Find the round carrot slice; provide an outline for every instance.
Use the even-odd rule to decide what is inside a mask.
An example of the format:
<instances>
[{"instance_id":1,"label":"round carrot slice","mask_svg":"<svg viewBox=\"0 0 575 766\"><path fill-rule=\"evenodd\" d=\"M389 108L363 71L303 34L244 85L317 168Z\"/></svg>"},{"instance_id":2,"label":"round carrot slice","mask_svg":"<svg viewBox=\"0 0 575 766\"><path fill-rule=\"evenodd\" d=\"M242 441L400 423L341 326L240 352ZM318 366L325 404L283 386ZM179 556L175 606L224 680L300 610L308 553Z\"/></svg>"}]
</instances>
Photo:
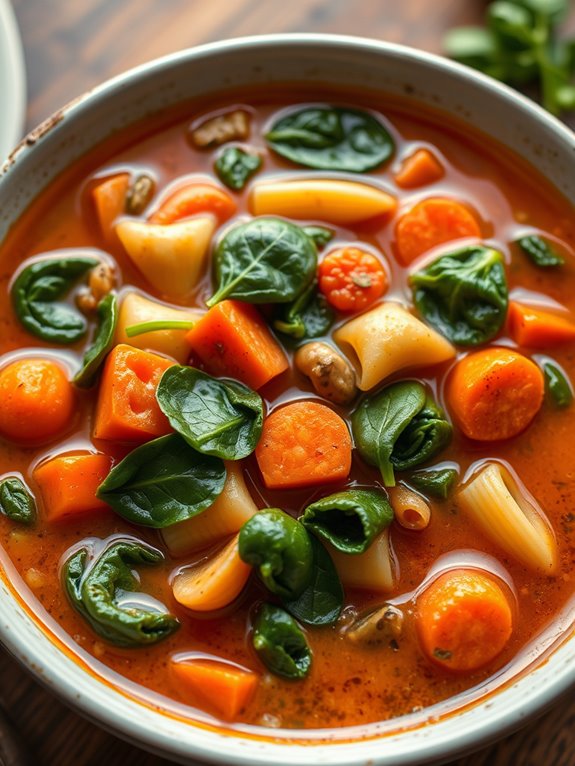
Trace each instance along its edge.
<instances>
[{"instance_id":1,"label":"round carrot slice","mask_svg":"<svg viewBox=\"0 0 575 766\"><path fill-rule=\"evenodd\" d=\"M356 247L342 247L328 253L319 267L319 288L331 305L341 312L360 311L371 305L384 294L388 284L386 272L381 262L376 256L369 252Z\"/></svg>"}]
</instances>

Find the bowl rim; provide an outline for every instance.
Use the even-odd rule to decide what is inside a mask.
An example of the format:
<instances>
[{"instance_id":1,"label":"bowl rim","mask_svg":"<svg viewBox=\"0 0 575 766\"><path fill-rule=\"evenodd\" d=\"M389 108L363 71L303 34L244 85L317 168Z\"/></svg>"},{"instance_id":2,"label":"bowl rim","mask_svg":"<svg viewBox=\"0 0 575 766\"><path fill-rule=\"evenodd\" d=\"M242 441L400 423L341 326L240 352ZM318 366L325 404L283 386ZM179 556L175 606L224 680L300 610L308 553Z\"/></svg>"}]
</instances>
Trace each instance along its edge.
<instances>
[{"instance_id":1,"label":"bowl rim","mask_svg":"<svg viewBox=\"0 0 575 766\"><path fill-rule=\"evenodd\" d=\"M470 725L469 713L486 703L481 700L451 716L452 720L467 716L465 727L452 727L448 741L425 735L416 743L390 753L378 752L376 744L402 736L400 731L351 742L306 743L302 748L288 741L274 742L272 729L264 746L226 749L225 742L250 743L240 732L212 732L198 741L200 729L193 721L176 724L187 728L175 736L150 726L146 718L133 715L138 706L148 708L154 717L167 715L110 686L59 649L62 664L44 664L48 644L57 647L48 629L40 627L41 620L33 618L12 592L7 598L16 604L22 618L41 633L43 641L30 645L11 627L2 611L3 597L12 589L4 587L0 593L0 638L4 646L42 682L74 708L111 731L155 752L167 754L185 763L195 763L195 759L244 766L269 763L270 755L276 764L313 764L317 763L349 765L364 763L383 766L415 764L451 758L480 746L519 727L528 719L549 706L575 683L575 658L561 657L558 664L562 671L555 675L547 674L547 679L536 693L529 689L529 676L558 656L567 643L567 639L533 670L494 692L486 699L505 699L511 703L482 722ZM276 48L280 45L318 46L327 49L353 48L403 59L450 73L463 81L470 81L535 118L575 151L575 134L561 122L538 105L509 87L465 66L433 54L403 45L355 36L307 33L287 33L242 37L195 46L152 60L113 77L76 98L24 138L0 169L0 185L4 176L16 173L22 157L39 145L37 138L59 122L62 117L92 109L109 94L183 62L198 60L222 53L251 49ZM80 693L67 671L71 663L94 691L93 695ZM104 704L107 693L122 699L123 717L118 721L118 707ZM439 722L428 727L429 732L441 728ZM6 570L0 575L7 580ZM328 749L320 754L319 747Z\"/></svg>"}]
</instances>

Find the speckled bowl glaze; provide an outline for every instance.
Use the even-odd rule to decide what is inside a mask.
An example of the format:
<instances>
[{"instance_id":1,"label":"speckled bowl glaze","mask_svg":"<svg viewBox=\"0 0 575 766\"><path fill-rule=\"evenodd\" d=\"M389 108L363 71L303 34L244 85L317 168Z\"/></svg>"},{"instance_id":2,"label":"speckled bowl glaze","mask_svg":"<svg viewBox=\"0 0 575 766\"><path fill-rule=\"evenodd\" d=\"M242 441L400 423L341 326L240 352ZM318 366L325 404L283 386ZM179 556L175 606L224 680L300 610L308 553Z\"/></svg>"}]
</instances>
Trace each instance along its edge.
<instances>
[{"instance_id":1,"label":"speckled bowl glaze","mask_svg":"<svg viewBox=\"0 0 575 766\"><path fill-rule=\"evenodd\" d=\"M29 204L64 169L110 135L163 110L194 99L252 85L264 85L272 89L299 82L316 86L319 98L324 85L381 92L434 108L491 136L549 178L555 187L573 202L575 198L575 135L531 102L506 87L458 65L423 52L370 40L335 36L283 35L233 40L184 51L150 63L106 83L58 112L21 144L0 172L0 242ZM46 684L80 712L135 743L183 763L214 763L246 766L267 765L398 766L442 761L470 750L521 725L528 718L554 701L575 681L574 610L567 607L552 628L519 656L512 671L505 671L491 683L492 692L477 701L470 692L460 699L459 710L443 717L434 708L384 724L334 731L285 732L274 730L217 729L163 713L136 695L116 689L82 663L74 660L50 634L50 618L22 605L9 585L10 565L3 557L0 584L0 637L5 646Z\"/></svg>"}]
</instances>

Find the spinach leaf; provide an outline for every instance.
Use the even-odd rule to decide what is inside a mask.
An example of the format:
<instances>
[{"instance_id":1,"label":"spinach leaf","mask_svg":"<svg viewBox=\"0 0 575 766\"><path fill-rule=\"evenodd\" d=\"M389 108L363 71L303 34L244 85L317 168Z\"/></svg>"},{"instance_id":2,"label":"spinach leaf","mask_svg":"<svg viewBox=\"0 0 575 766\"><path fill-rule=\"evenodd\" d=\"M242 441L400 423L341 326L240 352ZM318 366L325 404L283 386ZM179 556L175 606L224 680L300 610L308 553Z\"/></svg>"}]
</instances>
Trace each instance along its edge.
<instances>
[{"instance_id":1,"label":"spinach leaf","mask_svg":"<svg viewBox=\"0 0 575 766\"><path fill-rule=\"evenodd\" d=\"M452 426L446 419L445 414L429 395L422 410L415 416L401 433L395 443L391 457L391 462L396 470L406 470L424 462L439 452L451 441L452 433Z\"/></svg>"},{"instance_id":2,"label":"spinach leaf","mask_svg":"<svg viewBox=\"0 0 575 766\"><path fill-rule=\"evenodd\" d=\"M268 217L258 217L246 223L234 226L223 238L214 255L214 272L218 287L215 293L206 303L210 307L227 298L234 298L250 303L286 303L295 299L313 279L317 266L317 251L313 242L300 227L278 218Z\"/></svg>"},{"instance_id":3,"label":"spinach leaf","mask_svg":"<svg viewBox=\"0 0 575 766\"><path fill-rule=\"evenodd\" d=\"M414 291L414 301L417 308L426 321L452 342L461 345L477 345L491 340L501 329L507 313L508 293L502 255L499 251L481 246L474 246L452 252L438 258L425 268L410 276L410 282Z\"/></svg>"},{"instance_id":4,"label":"spinach leaf","mask_svg":"<svg viewBox=\"0 0 575 766\"><path fill-rule=\"evenodd\" d=\"M134 592L138 585L138 581L132 572L133 565L155 565L164 560L160 551L142 542L127 539L115 541L90 563L92 551L90 546L84 545L66 560L61 571L65 590L73 606L89 623L96 633L112 643L124 647L148 646L168 637L180 626L176 617L166 611L154 611L143 598L141 604L137 604L137 596Z\"/></svg>"},{"instance_id":5,"label":"spinach leaf","mask_svg":"<svg viewBox=\"0 0 575 766\"><path fill-rule=\"evenodd\" d=\"M458 477L457 469L449 468L444 469L428 470L424 470L412 473L407 482L416 489L427 495L443 500L447 499Z\"/></svg>"},{"instance_id":6,"label":"spinach leaf","mask_svg":"<svg viewBox=\"0 0 575 766\"><path fill-rule=\"evenodd\" d=\"M33 497L22 480L16 477L6 477L0 481L0 513L8 517L13 521L24 524L31 524L35 522L37 517L37 511L36 504Z\"/></svg>"},{"instance_id":7,"label":"spinach leaf","mask_svg":"<svg viewBox=\"0 0 575 766\"><path fill-rule=\"evenodd\" d=\"M239 382L218 380L194 368L175 365L165 371L157 388L156 397L160 407L174 429L198 452L228 460L240 460L253 452L261 436L263 421L263 402L258 394Z\"/></svg>"},{"instance_id":8,"label":"spinach leaf","mask_svg":"<svg viewBox=\"0 0 575 766\"><path fill-rule=\"evenodd\" d=\"M304 591L310 580L312 569L313 553L309 536L302 524L278 508L268 508L260 511L250 518L242 527L239 534L238 548L240 557L244 562L256 568L260 578L269 591L292 601Z\"/></svg>"},{"instance_id":9,"label":"spinach leaf","mask_svg":"<svg viewBox=\"0 0 575 766\"><path fill-rule=\"evenodd\" d=\"M546 361L543 365L546 392L548 397L555 406L560 409L568 407L573 402L573 390L568 377L561 367L554 362Z\"/></svg>"},{"instance_id":10,"label":"spinach leaf","mask_svg":"<svg viewBox=\"0 0 575 766\"><path fill-rule=\"evenodd\" d=\"M170 434L146 443L136 448L114 467L97 491L97 496L112 507L114 511L131 523L157 528L162 528L190 518L207 509L221 493L226 479L226 469L221 459L198 453L177 434Z\"/></svg>"},{"instance_id":11,"label":"spinach leaf","mask_svg":"<svg viewBox=\"0 0 575 766\"><path fill-rule=\"evenodd\" d=\"M383 492L376 490L351 489L330 495L311 504L305 510L300 520L308 530L330 542L336 549L348 554L359 554L367 550L377 535L392 522L394 516L393 511Z\"/></svg>"},{"instance_id":12,"label":"spinach leaf","mask_svg":"<svg viewBox=\"0 0 575 766\"><path fill-rule=\"evenodd\" d=\"M451 436L451 427L444 418L443 413L427 395L422 384L415 381L400 381L385 388L374 396L364 398L351 417L352 429L356 447L364 460L380 469L385 486L395 486L394 467L400 470L417 465L429 459L443 448Z\"/></svg>"},{"instance_id":13,"label":"spinach leaf","mask_svg":"<svg viewBox=\"0 0 575 766\"><path fill-rule=\"evenodd\" d=\"M264 603L257 612L253 625L252 644L259 658L268 669L275 674L290 679L301 679L306 677L310 670L312 662L312 653L304 633L295 620L285 611L279 607Z\"/></svg>"},{"instance_id":14,"label":"spinach leaf","mask_svg":"<svg viewBox=\"0 0 575 766\"><path fill-rule=\"evenodd\" d=\"M317 290L317 283L315 280L302 294L291 303L283 307L280 317L273 321L274 330L297 339L310 339L326 335L335 319L335 315L325 297Z\"/></svg>"},{"instance_id":15,"label":"spinach leaf","mask_svg":"<svg viewBox=\"0 0 575 766\"><path fill-rule=\"evenodd\" d=\"M118 318L118 306L116 296L110 293L101 300L97 308L99 324L92 344L86 352L84 356L81 370L74 376L74 383L81 388L89 388L94 383L100 367L113 345Z\"/></svg>"},{"instance_id":16,"label":"spinach leaf","mask_svg":"<svg viewBox=\"0 0 575 766\"><path fill-rule=\"evenodd\" d=\"M284 599L282 603L288 612L301 622L305 624L316 626L333 624L338 618L343 607L344 592L339 576L330 556L326 549L315 537L310 536L313 552L313 560L311 580L297 599L291 601Z\"/></svg>"},{"instance_id":17,"label":"spinach leaf","mask_svg":"<svg viewBox=\"0 0 575 766\"><path fill-rule=\"evenodd\" d=\"M543 268L562 266L565 262L563 257L544 239L536 235L528 235L520 238L515 242L534 265Z\"/></svg>"},{"instance_id":18,"label":"spinach leaf","mask_svg":"<svg viewBox=\"0 0 575 766\"><path fill-rule=\"evenodd\" d=\"M226 147L215 162L214 167L217 174L224 184L233 190L239 191L243 189L250 177L254 175L262 165L262 161L261 157L255 154L249 153L238 147Z\"/></svg>"},{"instance_id":19,"label":"spinach leaf","mask_svg":"<svg viewBox=\"0 0 575 766\"><path fill-rule=\"evenodd\" d=\"M318 249L320 249L331 241L336 234L331 230L322 226L314 225L310 225L302 227L307 236L312 240Z\"/></svg>"},{"instance_id":20,"label":"spinach leaf","mask_svg":"<svg viewBox=\"0 0 575 766\"><path fill-rule=\"evenodd\" d=\"M82 339L87 329L87 322L81 314L69 305L58 300L66 294L80 277L100 262L95 258L83 257L52 258L36 261L22 270L14 282L11 291L12 302L17 316L26 329L38 338L52 343L70 344Z\"/></svg>"},{"instance_id":21,"label":"spinach leaf","mask_svg":"<svg viewBox=\"0 0 575 766\"><path fill-rule=\"evenodd\" d=\"M310 106L292 112L276 121L265 137L271 148L280 155L298 164L317 169L355 172L360 173L377 168L390 158L395 148L393 139L382 123L375 117L365 111L331 106Z\"/></svg>"}]
</instances>

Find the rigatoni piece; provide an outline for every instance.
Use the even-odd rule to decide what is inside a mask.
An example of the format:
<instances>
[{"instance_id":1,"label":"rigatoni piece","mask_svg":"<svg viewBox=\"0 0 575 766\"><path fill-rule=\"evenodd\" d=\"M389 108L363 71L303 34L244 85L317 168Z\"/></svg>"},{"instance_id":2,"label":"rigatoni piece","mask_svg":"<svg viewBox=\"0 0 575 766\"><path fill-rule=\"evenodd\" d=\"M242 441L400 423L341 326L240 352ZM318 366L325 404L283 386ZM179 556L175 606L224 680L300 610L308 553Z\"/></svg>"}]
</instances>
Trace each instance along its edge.
<instances>
[{"instance_id":1,"label":"rigatoni piece","mask_svg":"<svg viewBox=\"0 0 575 766\"><path fill-rule=\"evenodd\" d=\"M346 587L385 593L393 590L395 582L395 563L389 542L389 530L385 529L364 553L353 555L343 553L330 546L329 551L343 585Z\"/></svg>"},{"instance_id":2,"label":"rigatoni piece","mask_svg":"<svg viewBox=\"0 0 575 766\"><path fill-rule=\"evenodd\" d=\"M389 497L396 521L404 528L414 530L423 530L428 526L431 518L431 508L429 504L422 496L410 489L402 485L388 488Z\"/></svg>"},{"instance_id":3,"label":"rigatoni piece","mask_svg":"<svg viewBox=\"0 0 575 766\"><path fill-rule=\"evenodd\" d=\"M161 531L164 541L172 557L180 557L209 547L221 540L238 532L245 522L255 514L258 509L251 496L244 481L241 463L229 460L226 464L226 480L223 490L214 503L206 511L186 521L166 527Z\"/></svg>"},{"instance_id":4,"label":"rigatoni piece","mask_svg":"<svg viewBox=\"0 0 575 766\"><path fill-rule=\"evenodd\" d=\"M446 339L420 321L399 304L391 302L384 302L373 309L347 322L334 333L334 339L357 368L359 388L365 391L382 382L392 374L404 369L416 367L420 368L444 362L454 357L455 349Z\"/></svg>"},{"instance_id":5,"label":"rigatoni piece","mask_svg":"<svg viewBox=\"0 0 575 766\"><path fill-rule=\"evenodd\" d=\"M557 548L554 534L543 511L532 496L519 486L509 471L503 464L491 462L486 464L456 493L456 503L480 528L484 534L509 554L530 568L552 576L557 569Z\"/></svg>"}]
</instances>

